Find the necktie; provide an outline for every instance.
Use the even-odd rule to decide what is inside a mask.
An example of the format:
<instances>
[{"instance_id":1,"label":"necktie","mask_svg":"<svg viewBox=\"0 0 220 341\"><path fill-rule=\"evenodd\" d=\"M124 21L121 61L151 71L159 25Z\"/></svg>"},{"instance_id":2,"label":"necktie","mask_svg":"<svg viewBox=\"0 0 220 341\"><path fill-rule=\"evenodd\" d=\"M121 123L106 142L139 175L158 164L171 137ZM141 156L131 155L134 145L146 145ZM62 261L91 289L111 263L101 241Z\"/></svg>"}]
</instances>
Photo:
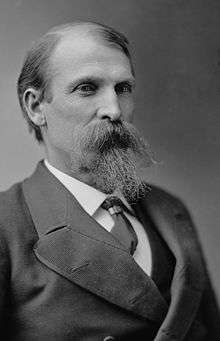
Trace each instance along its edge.
<instances>
[{"instance_id":1,"label":"necktie","mask_svg":"<svg viewBox=\"0 0 220 341\"><path fill-rule=\"evenodd\" d=\"M108 210L114 220L115 223L113 228L112 228L111 232L120 242L120 243L128 249L131 255L133 255L136 249L138 242L137 236L134 230L132 225L123 212L126 211L132 214L119 198L114 196L111 196L106 199L101 206L103 209Z\"/></svg>"}]
</instances>

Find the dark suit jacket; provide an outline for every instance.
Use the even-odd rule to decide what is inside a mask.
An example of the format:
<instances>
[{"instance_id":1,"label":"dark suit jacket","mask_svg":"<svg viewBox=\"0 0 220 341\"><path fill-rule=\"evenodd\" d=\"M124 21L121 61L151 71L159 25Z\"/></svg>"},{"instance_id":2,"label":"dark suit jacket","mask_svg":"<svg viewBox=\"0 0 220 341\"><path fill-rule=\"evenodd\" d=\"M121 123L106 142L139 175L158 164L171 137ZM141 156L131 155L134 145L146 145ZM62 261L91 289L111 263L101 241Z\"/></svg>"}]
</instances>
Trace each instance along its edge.
<instances>
[{"instance_id":1,"label":"dark suit jacket","mask_svg":"<svg viewBox=\"0 0 220 341\"><path fill-rule=\"evenodd\" d=\"M220 340L220 320L206 272L195 232L190 217L180 201L159 189L152 187L147 197L134 207L140 219L150 219L166 242L176 259L175 271L171 288L171 303L169 307L153 281L142 270L111 234L104 229L87 214L75 199L53 175L40 163L33 175L22 183L17 184L0 195L0 310L1 336L5 332L5 340L28 341L58 341L81 340L85 341L112 340L154 340L158 341L191 340Z\"/></svg>"}]
</instances>

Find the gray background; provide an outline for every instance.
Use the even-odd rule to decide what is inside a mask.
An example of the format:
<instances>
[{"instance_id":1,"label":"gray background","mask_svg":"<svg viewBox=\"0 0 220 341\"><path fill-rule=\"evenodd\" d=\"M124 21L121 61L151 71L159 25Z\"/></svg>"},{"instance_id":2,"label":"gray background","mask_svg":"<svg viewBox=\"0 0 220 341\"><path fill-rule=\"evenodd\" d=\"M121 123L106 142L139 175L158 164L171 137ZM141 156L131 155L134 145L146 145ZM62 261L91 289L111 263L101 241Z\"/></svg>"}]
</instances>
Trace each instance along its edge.
<instances>
[{"instance_id":1,"label":"gray background","mask_svg":"<svg viewBox=\"0 0 220 341\"><path fill-rule=\"evenodd\" d=\"M220 68L219 64L220 32L220 0L115 0L110 1L100 0L2 0L0 4L0 72L1 77L0 88L0 190L6 189L13 183L32 173L36 163L44 154L27 130L18 106L15 89L16 79L20 69L25 52L32 41L41 35L52 26L77 19L100 21L113 26L127 34L132 44L138 84L136 98L137 103L136 116L136 123L151 145L157 157L161 160L160 164L149 169L147 178L150 182L158 184L181 197L187 204L198 227L200 237L218 296L220 301L220 245L220 215L219 196L220 187L219 162L220 142L219 134L220 122L219 116L220 102Z\"/></svg>"}]
</instances>

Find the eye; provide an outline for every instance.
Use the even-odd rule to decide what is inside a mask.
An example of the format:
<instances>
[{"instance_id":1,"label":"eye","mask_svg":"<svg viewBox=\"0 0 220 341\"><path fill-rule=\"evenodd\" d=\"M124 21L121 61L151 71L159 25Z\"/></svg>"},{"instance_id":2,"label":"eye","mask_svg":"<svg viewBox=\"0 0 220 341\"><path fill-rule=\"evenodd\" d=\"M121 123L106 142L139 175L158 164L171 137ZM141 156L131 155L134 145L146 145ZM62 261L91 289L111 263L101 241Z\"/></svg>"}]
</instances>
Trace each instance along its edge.
<instances>
[{"instance_id":1,"label":"eye","mask_svg":"<svg viewBox=\"0 0 220 341\"><path fill-rule=\"evenodd\" d=\"M115 86L115 90L117 94L130 93L132 93L133 89L133 85L127 82L124 82L120 83Z\"/></svg>"},{"instance_id":2,"label":"eye","mask_svg":"<svg viewBox=\"0 0 220 341\"><path fill-rule=\"evenodd\" d=\"M75 90L76 91L80 92L82 95L87 96L92 94L97 90L97 86L95 84L89 83L83 83L85 84L81 84L76 87Z\"/></svg>"},{"instance_id":3,"label":"eye","mask_svg":"<svg viewBox=\"0 0 220 341\"><path fill-rule=\"evenodd\" d=\"M131 83L127 82L123 82L118 84L115 86L115 89L116 93L120 95L121 94L132 93L133 89L133 85Z\"/></svg>"}]
</instances>

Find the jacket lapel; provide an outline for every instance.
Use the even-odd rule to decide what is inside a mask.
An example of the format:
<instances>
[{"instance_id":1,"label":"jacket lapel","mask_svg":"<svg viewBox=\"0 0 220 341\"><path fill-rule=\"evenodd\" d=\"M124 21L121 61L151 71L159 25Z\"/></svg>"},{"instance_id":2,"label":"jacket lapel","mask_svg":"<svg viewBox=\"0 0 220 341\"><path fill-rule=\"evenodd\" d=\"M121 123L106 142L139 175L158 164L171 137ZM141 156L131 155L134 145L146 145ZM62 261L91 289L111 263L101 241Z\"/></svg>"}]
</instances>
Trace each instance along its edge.
<instances>
[{"instance_id":1,"label":"jacket lapel","mask_svg":"<svg viewBox=\"0 0 220 341\"><path fill-rule=\"evenodd\" d=\"M48 267L76 284L103 298L108 301L143 317L161 324L165 317L167 312L167 305L154 283L142 270L116 239L108 232L97 223L84 211L77 201L51 173L46 168L41 162L34 175L23 183L23 189L26 201L39 236L39 240L34 247L34 251L38 259Z\"/></svg>"},{"instance_id":2,"label":"jacket lapel","mask_svg":"<svg viewBox=\"0 0 220 341\"><path fill-rule=\"evenodd\" d=\"M205 276L205 272L199 245L193 224L188 213L181 204L163 192L156 189L154 189L138 207L134 205L134 208L139 215L143 215L143 212L147 212L148 216L144 219L150 219L173 253L176 259L176 263L174 275L171 288L171 303L167 314L154 341L160 341L183 340L188 331L197 312L201 299L202 293L204 289Z\"/></svg>"}]
</instances>

